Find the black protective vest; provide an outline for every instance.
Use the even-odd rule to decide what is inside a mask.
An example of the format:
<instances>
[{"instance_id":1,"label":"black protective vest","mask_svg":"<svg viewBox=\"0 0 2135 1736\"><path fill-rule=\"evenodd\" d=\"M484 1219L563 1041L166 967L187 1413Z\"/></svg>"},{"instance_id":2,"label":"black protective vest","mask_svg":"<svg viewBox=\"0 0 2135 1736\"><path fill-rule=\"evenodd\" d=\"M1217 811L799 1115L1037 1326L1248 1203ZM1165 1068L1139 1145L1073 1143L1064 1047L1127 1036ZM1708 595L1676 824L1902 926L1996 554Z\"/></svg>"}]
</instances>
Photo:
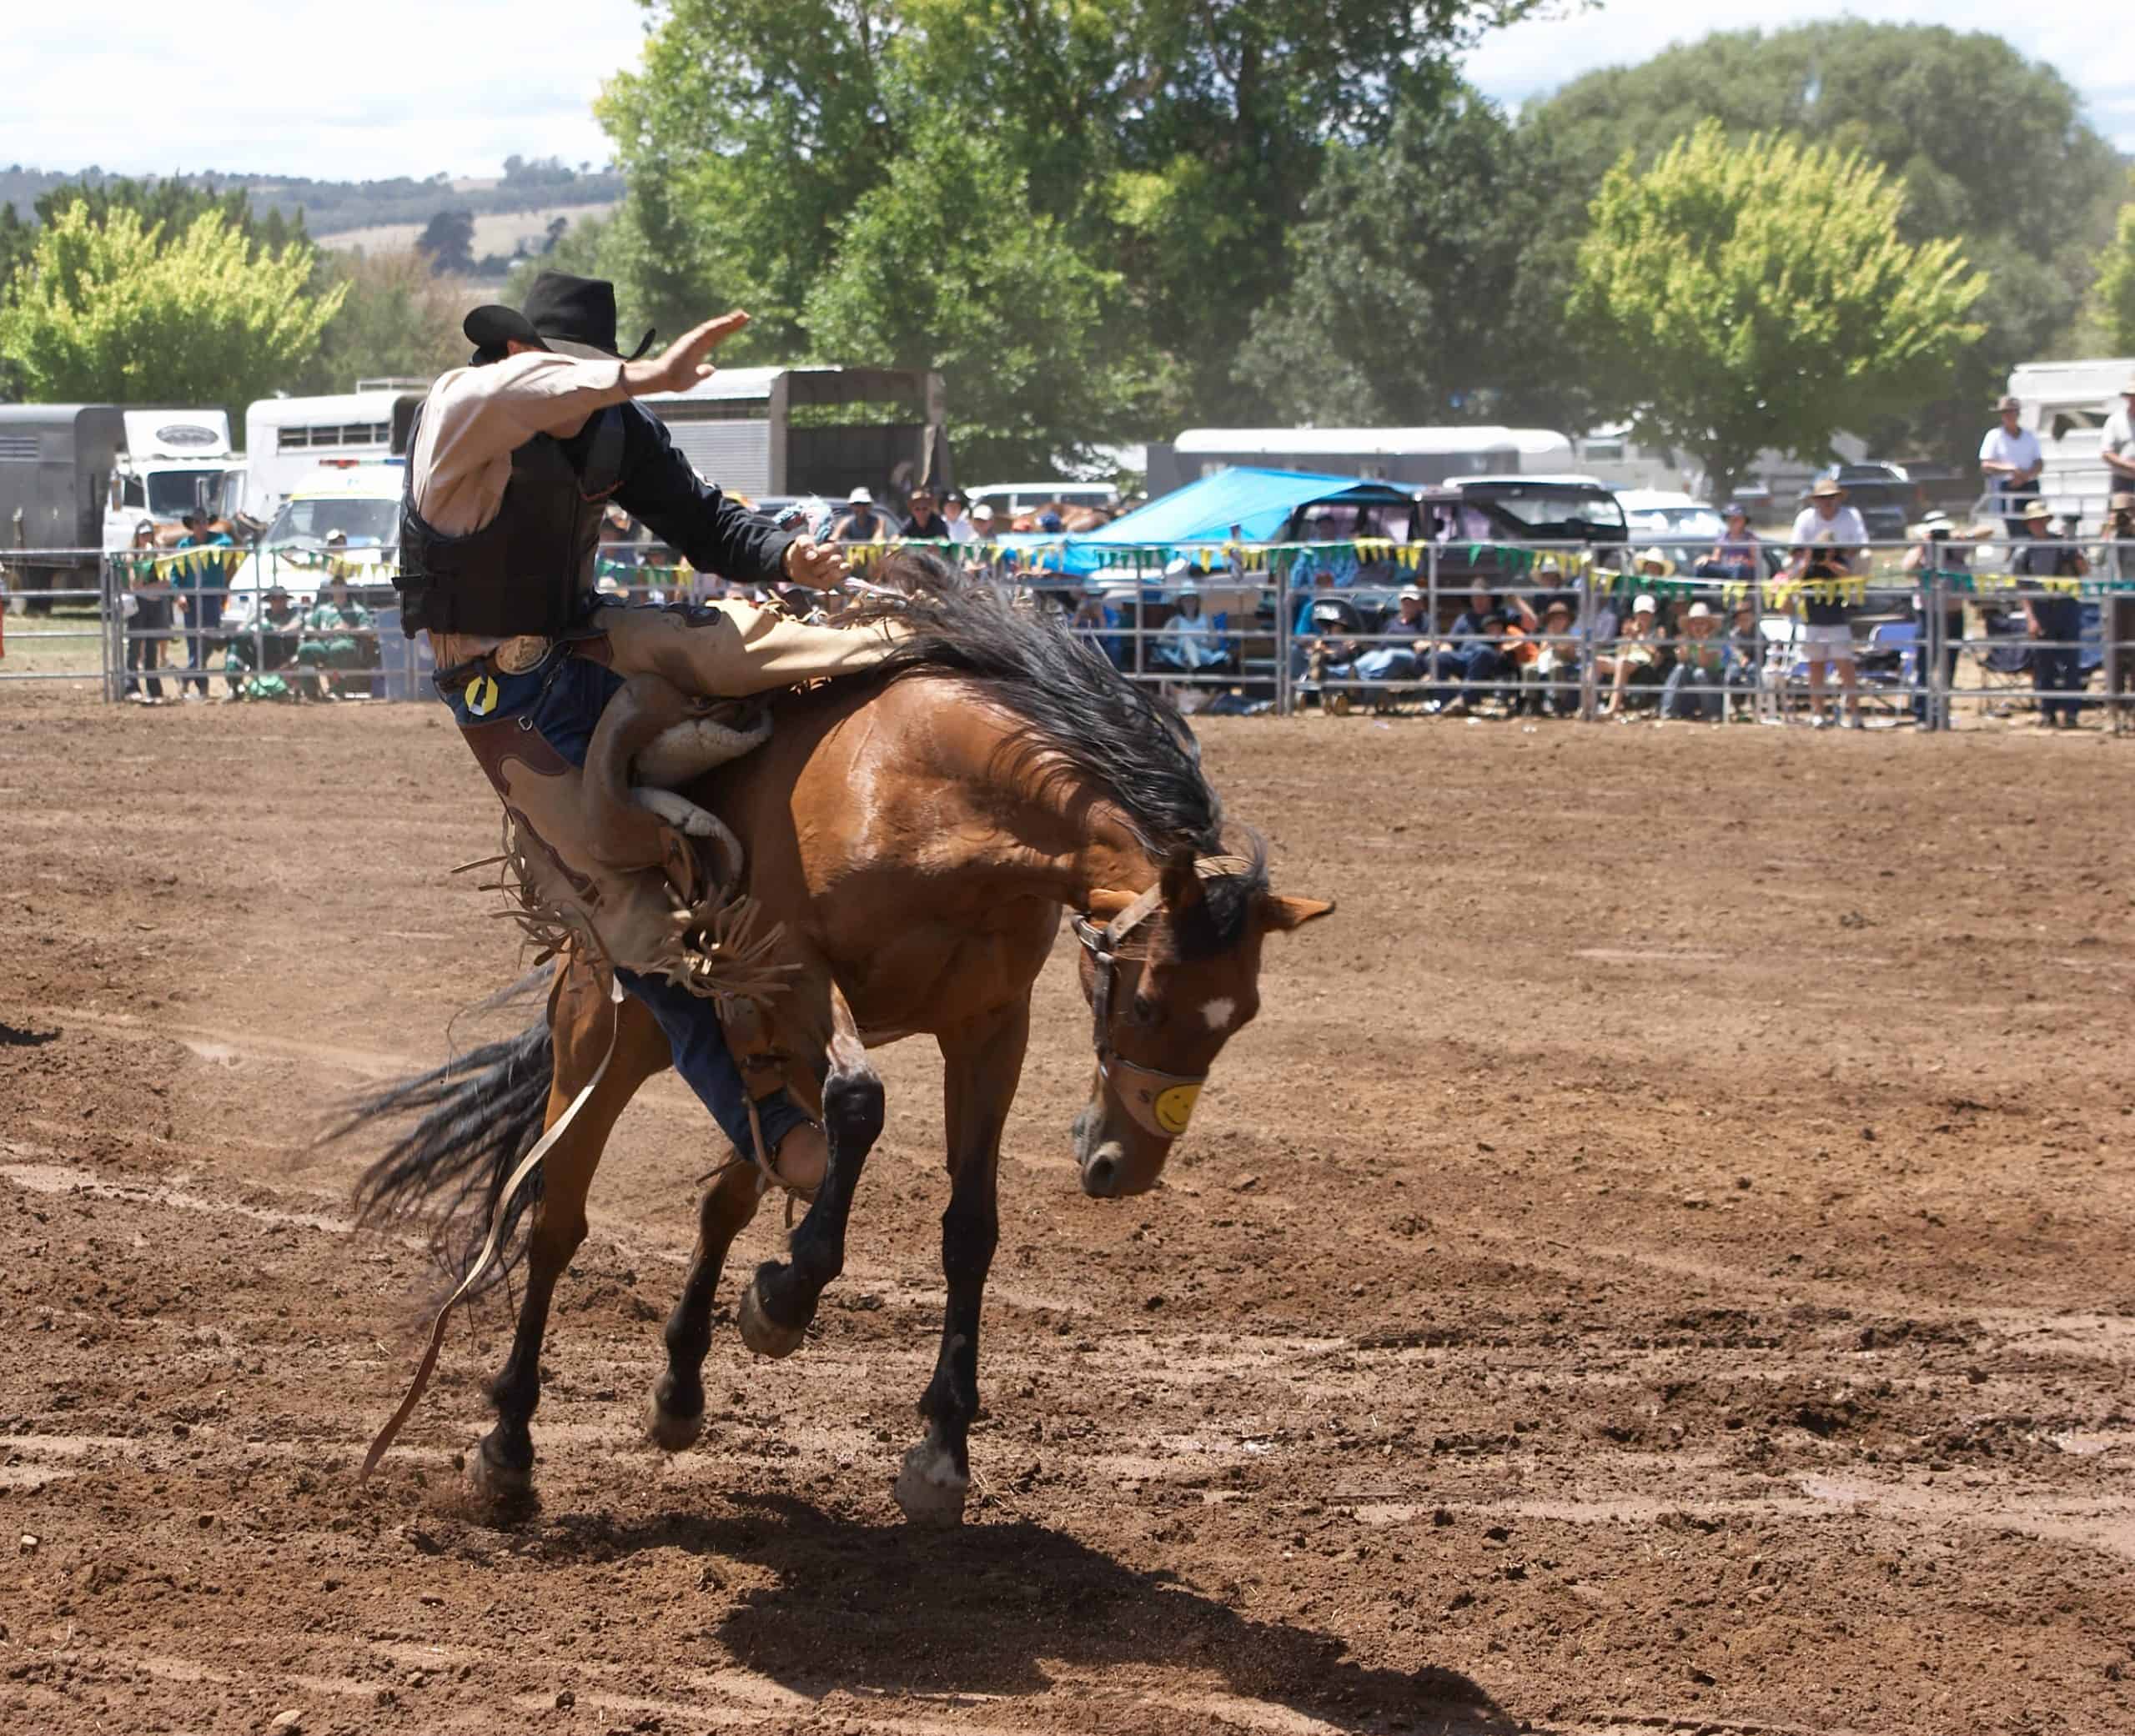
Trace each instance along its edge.
<instances>
[{"instance_id":1,"label":"black protective vest","mask_svg":"<svg viewBox=\"0 0 2135 1736\"><path fill-rule=\"evenodd\" d=\"M538 434L514 451L511 475L495 517L486 526L465 535L448 535L430 527L414 509L412 465L403 493L399 571L393 581L401 598L403 628L493 637L559 635L577 624L583 596L593 587L595 554L607 496L619 485L625 441L622 409L611 406L570 442L582 454L582 464L555 438ZM411 428L408 444L413 451L417 434Z\"/></svg>"}]
</instances>

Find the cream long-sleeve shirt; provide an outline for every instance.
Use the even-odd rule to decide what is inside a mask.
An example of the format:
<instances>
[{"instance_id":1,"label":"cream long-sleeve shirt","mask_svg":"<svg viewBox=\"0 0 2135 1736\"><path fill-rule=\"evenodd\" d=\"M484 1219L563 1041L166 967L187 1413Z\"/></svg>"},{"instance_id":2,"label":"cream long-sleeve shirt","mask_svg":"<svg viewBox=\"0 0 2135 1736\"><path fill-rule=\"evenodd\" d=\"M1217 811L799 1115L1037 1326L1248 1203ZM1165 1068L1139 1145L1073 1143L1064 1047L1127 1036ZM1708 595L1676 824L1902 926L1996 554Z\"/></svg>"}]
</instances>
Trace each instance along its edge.
<instances>
[{"instance_id":1,"label":"cream long-sleeve shirt","mask_svg":"<svg viewBox=\"0 0 2135 1736\"><path fill-rule=\"evenodd\" d=\"M412 458L414 504L424 519L440 533L460 536L481 528L494 519L511 475L511 454L537 434L565 437L576 433L595 411L626 400L621 361L585 361L550 353L529 352L494 364L454 369L436 380L424 404Z\"/></svg>"}]
</instances>

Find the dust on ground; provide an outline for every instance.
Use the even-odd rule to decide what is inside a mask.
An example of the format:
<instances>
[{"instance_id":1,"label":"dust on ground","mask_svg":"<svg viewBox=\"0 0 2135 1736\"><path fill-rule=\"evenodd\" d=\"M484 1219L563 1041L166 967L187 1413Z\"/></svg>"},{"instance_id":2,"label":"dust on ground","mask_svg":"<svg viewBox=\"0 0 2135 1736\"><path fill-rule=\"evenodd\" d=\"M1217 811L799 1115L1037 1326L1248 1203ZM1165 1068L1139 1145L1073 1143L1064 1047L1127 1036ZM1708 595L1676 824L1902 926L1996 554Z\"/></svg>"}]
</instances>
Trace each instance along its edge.
<instances>
[{"instance_id":1,"label":"dust on ground","mask_svg":"<svg viewBox=\"0 0 2135 1736\"><path fill-rule=\"evenodd\" d=\"M891 1123L862 1187L844 1275L800 1356L756 1362L721 1312L705 1440L669 1460L637 1430L714 1149L709 1122L671 1077L648 1086L614 1139L545 1357L538 1516L509 1530L478 1523L456 1473L509 1329L499 1297L453 1333L439 1382L378 1478L354 1480L364 1443L399 1395L435 1278L417 1239L349 1232L347 1197L363 1153L307 1145L336 1095L442 1058L449 1021L516 971L512 932L454 867L495 849L494 801L440 714L426 707L121 709L15 690L0 705L0 1710L8 1729L308 1730L1094 1732L2120 1732L2135 1727L2135 1273L2129 742L1293 720L1205 724L1208 762L1235 816L1268 833L1282 887L1341 899L1339 915L1270 948L1263 1014L1228 1051L1160 1193L1103 1204L1076 1192L1066 1128L1088 1080L1088 1023L1063 949L1040 982L1032 1060L1007 1138L969 1524L949 1537L907 1531L888 1495L939 1333L940 1068L917 1043L882 1051ZM746 1272L781 1233L766 1212L729 1264Z\"/></svg>"}]
</instances>

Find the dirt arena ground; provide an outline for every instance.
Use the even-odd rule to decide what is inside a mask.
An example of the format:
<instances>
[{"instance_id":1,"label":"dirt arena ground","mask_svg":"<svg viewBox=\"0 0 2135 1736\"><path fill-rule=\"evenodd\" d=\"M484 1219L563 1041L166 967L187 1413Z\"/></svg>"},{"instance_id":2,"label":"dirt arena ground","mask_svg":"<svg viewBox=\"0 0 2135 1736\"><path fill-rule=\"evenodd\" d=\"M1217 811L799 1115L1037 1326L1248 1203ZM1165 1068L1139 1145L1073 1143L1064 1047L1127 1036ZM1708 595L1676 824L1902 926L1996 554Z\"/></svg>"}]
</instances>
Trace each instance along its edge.
<instances>
[{"instance_id":1,"label":"dirt arena ground","mask_svg":"<svg viewBox=\"0 0 2135 1736\"><path fill-rule=\"evenodd\" d=\"M939 1063L917 1045L885 1051L892 1124L862 1191L848 1267L801 1355L756 1363L721 1311L706 1440L671 1461L635 1426L689 1243L709 1124L671 1078L650 1087L619 1130L549 1347L538 1517L506 1531L475 1522L455 1472L505 1339L496 1301L453 1334L440 1380L379 1477L355 1482L363 1444L399 1394L433 1277L414 1239L350 1233L347 1192L364 1154L306 1146L337 1093L441 1058L451 1016L515 973L513 939L453 867L494 847L491 798L432 709L118 708L10 690L0 705L0 1728L68 1736L93 1730L1149 1732L2126 1732L2135 1728L2134 744L2107 740L1248 720L1202 731L1233 814L1268 832L1283 887L1341 898L1340 915L1271 950L1263 1016L1231 1045L1161 1192L1101 1205L1075 1191L1065 1133L1089 1073L1087 1024L1063 947L1042 980L1033 1059L1009 1134L970 1524L949 1537L904 1529L888 1493L938 1332ZM781 1233L766 1212L736 1251L745 1271Z\"/></svg>"}]
</instances>

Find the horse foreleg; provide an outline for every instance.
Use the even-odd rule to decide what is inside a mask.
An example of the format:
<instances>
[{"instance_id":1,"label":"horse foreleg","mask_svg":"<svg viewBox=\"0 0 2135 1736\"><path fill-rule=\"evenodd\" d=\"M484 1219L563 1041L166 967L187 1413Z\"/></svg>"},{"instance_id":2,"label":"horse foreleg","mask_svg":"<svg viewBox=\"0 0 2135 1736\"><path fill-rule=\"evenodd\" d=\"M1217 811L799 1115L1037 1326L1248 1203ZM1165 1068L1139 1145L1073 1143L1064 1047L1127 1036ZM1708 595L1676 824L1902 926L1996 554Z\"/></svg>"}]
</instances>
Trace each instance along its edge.
<instances>
[{"instance_id":1,"label":"horse foreleg","mask_svg":"<svg viewBox=\"0 0 2135 1736\"><path fill-rule=\"evenodd\" d=\"M609 1055L610 1006L590 973L574 968L560 981L550 1009L555 1060L545 1126L554 1126L608 1056L607 1068L564 1134L542 1159L543 1191L529 1236L527 1271L512 1347L504 1367L488 1388L498 1418L470 1461L469 1477L478 1498L488 1502L523 1496L531 1488L534 1453L530 1426L540 1395L541 1350L555 1287L586 1233L585 1201L606 1140L620 1114L644 1080L666 1063L666 1043L648 1011L632 998L615 1006L614 1052Z\"/></svg>"},{"instance_id":2,"label":"horse foreleg","mask_svg":"<svg viewBox=\"0 0 2135 1736\"><path fill-rule=\"evenodd\" d=\"M822 1064L826 1069L821 1095L829 1156L822 1183L791 1238L789 1261L762 1262L741 1299L738 1318L744 1342L758 1354L781 1357L798 1347L823 1291L841 1272L849 1212L866 1160L884 1124L884 1088L859 1038L855 1020L841 994L831 988L831 1030Z\"/></svg>"},{"instance_id":3,"label":"horse foreleg","mask_svg":"<svg viewBox=\"0 0 2135 1736\"><path fill-rule=\"evenodd\" d=\"M947 1295L937 1369L917 1407L928 1424L925 1438L905 1455L894 1495L909 1521L951 1526L960 1522L969 1484L967 1431L979 1408L977 1376L979 1329L984 1287L997 1242L997 1178L999 1149L1006 1116L1017 1087L1029 1031L1027 1004L987 1025L942 1036L951 1197L942 1217L942 1258Z\"/></svg>"},{"instance_id":4,"label":"horse foreleg","mask_svg":"<svg viewBox=\"0 0 2135 1736\"><path fill-rule=\"evenodd\" d=\"M666 1452L679 1452L691 1445L701 1433L705 1402L701 1369L709 1349L712 1304L725 1259L733 1240L754 1217L763 1191L759 1175L752 1163L734 1162L725 1167L707 1187L701 1202L699 1236L682 1292L664 1330L669 1363L648 1399L646 1422L651 1440Z\"/></svg>"}]
</instances>

